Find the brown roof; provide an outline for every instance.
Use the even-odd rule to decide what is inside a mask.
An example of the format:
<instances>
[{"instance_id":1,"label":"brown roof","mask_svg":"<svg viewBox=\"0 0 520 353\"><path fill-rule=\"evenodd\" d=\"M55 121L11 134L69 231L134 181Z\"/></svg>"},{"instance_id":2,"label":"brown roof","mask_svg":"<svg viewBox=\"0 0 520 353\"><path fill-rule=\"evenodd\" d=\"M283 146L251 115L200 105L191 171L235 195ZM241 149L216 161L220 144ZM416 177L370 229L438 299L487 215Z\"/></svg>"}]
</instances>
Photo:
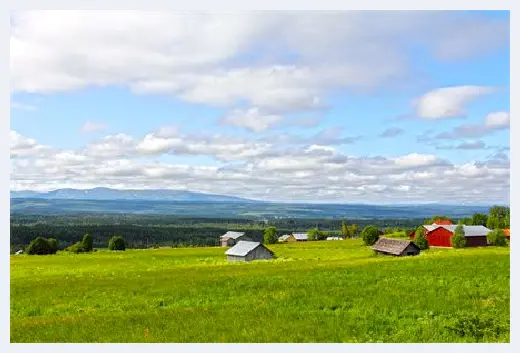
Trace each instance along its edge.
<instances>
[{"instance_id":1,"label":"brown roof","mask_svg":"<svg viewBox=\"0 0 520 353\"><path fill-rule=\"evenodd\" d=\"M414 247L418 247L410 240L405 240L385 238L380 238L374 245L372 248L373 250L380 251L394 255L400 255L411 243Z\"/></svg>"},{"instance_id":2,"label":"brown roof","mask_svg":"<svg viewBox=\"0 0 520 353\"><path fill-rule=\"evenodd\" d=\"M453 224L452 221L445 219L435 219L433 223L433 224L440 225L451 225Z\"/></svg>"},{"instance_id":3,"label":"brown roof","mask_svg":"<svg viewBox=\"0 0 520 353\"><path fill-rule=\"evenodd\" d=\"M506 236L510 236L510 229L502 229L502 230Z\"/></svg>"}]
</instances>

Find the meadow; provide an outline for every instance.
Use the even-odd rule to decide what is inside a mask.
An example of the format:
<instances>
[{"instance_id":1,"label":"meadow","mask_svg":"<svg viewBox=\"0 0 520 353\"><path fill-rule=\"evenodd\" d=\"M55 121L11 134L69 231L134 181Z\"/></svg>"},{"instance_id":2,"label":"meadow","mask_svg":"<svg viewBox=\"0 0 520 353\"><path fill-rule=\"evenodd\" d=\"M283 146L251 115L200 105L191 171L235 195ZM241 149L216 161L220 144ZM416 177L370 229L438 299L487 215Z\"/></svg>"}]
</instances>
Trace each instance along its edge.
<instances>
[{"instance_id":1,"label":"meadow","mask_svg":"<svg viewBox=\"0 0 520 353\"><path fill-rule=\"evenodd\" d=\"M510 271L509 248L429 249L418 256L400 258L376 255L358 239L269 245L278 257L273 260L244 263L227 263L223 248L167 248L113 252L102 250L86 254L59 253L51 256L11 256L10 334L11 342L509 342Z\"/></svg>"}]
</instances>

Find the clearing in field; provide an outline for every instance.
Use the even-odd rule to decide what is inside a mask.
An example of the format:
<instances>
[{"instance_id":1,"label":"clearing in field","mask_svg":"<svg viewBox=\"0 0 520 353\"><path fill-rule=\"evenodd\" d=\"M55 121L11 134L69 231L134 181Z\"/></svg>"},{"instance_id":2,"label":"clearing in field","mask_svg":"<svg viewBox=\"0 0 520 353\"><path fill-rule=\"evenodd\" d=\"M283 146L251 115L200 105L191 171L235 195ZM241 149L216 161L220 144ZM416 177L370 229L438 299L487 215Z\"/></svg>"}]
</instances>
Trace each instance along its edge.
<instances>
[{"instance_id":1,"label":"clearing in field","mask_svg":"<svg viewBox=\"0 0 520 353\"><path fill-rule=\"evenodd\" d=\"M431 249L417 256L398 258L375 254L359 240L344 240L269 245L276 255L277 259L247 263L229 263L222 248L192 248L133 250L122 252L101 251L85 254L59 253L53 256L11 256L11 342L509 342L509 267L509 248Z\"/></svg>"}]
</instances>

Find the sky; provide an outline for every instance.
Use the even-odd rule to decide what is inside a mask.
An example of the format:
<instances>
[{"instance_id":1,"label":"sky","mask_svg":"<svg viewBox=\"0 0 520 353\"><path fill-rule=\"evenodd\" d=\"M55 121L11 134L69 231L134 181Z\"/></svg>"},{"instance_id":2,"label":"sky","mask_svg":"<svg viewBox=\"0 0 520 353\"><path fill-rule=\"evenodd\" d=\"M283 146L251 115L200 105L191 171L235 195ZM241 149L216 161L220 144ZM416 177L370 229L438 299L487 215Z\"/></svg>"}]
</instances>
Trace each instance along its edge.
<instances>
[{"instance_id":1,"label":"sky","mask_svg":"<svg viewBox=\"0 0 520 353\"><path fill-rule=\"evenodd\" d=\"M193 13L122 11L38 11L11 13L10 64L11 101L10 118L11 190L47 191L60 188L179 189L273 201L403 204L436 202L466 204L509 203L510 165L509 140L509 11L387 11Z\"/></svg>"}]
</instances>

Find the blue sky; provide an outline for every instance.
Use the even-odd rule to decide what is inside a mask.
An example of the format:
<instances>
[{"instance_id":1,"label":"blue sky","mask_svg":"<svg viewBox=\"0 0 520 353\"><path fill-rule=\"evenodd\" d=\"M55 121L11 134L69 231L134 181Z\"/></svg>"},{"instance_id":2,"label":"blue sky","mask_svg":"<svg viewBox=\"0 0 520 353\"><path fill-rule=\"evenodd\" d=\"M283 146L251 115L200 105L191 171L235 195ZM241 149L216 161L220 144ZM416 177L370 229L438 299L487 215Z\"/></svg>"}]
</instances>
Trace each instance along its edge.
<instances>
[{"instance_id":1,"label":"blue sky","mask_svg":"<svg viewBox=\"0 0 520 353\"><path fill-rule=\"evenodd\" d=\"M13 13L11 45L11 189L49 190L62 187L178 188L272 200L399 203L404 202L509 202L509 12L399 12L194 14L89 12L52 12Z\"/></svg>"}]
</instances>

